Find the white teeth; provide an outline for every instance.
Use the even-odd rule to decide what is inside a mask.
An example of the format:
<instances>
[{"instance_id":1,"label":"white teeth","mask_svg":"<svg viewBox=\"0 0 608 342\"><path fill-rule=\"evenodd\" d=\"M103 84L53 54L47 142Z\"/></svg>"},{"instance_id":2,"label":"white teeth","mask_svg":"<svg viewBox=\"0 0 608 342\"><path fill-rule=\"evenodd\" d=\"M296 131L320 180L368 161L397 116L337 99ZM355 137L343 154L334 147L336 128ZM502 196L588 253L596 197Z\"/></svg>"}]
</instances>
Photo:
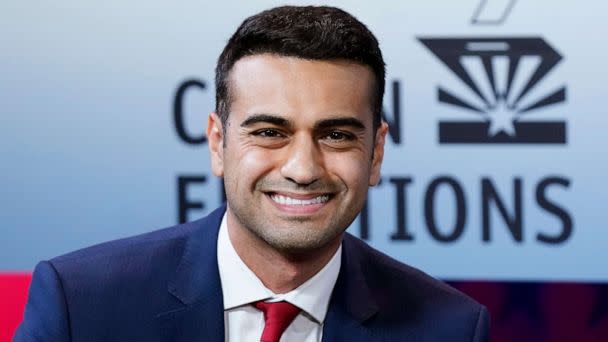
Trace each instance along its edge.
<instances>
[{"instance_id":1,"label":"white teeth","mask_svg":"<svg viewBox=\"0 0 608 342\"><path fill-rule=\"evenodd\" d=\"M324 203L329 200L329 195L321 195L311 199L297 199L277 194L270 195L272 200L279 204L286 205L311 205Z\"/></svg>"}]
</instances>

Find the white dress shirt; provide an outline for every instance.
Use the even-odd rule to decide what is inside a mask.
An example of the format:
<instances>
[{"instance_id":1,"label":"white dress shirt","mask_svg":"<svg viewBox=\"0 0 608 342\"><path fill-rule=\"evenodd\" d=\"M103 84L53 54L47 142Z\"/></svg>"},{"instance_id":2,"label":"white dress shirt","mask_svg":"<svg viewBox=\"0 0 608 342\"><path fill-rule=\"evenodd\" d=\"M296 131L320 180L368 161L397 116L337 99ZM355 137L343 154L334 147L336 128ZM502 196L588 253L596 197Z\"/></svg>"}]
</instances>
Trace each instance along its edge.
<instances>
[{"instance_id":1,"label":"white dress shirt","mask_svg":"<svg viewBox=\"0 0 608 342\"><path fill-rule=\"evenodd\" d=\"M217 250L218 264L223 295L225 332L225 342L248 342L259 341L264 328L264 317L262 312L251 305L254 302L261 300L272 302L277 301L286 301L298 307L302 310L282 335L280 342L321 342L323 323L325 319L330 298L333 288L337 279L341 264L341 245L327 264L315 275L297 288L287 293L281 294L276 294L264 286L260 279L245 265L236 252L229 238L225 213L219 231Z\"/></svg>"}]
</instances>

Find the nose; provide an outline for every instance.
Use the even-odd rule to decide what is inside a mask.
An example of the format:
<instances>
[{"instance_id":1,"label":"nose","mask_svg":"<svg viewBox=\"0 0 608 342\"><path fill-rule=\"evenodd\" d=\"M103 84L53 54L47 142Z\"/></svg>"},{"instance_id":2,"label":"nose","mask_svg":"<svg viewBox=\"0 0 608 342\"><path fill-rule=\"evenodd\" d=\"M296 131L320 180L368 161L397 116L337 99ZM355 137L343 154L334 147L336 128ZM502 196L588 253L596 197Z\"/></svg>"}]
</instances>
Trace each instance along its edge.
<instances>
[{"instance_id":1,"label":"nose","mask_svg":"<svg viewBox=\"0 0 608 342\"><path fill-rule=\"evenodd\" d=\"M286 152L287 156L285 161L281 168L281 173L283 177L299 185L309 185L321 178L324 172L324 167L321 152L318 148L316 141L309 136L294 136L289 148Z\"/></svg>"}]
</instances>

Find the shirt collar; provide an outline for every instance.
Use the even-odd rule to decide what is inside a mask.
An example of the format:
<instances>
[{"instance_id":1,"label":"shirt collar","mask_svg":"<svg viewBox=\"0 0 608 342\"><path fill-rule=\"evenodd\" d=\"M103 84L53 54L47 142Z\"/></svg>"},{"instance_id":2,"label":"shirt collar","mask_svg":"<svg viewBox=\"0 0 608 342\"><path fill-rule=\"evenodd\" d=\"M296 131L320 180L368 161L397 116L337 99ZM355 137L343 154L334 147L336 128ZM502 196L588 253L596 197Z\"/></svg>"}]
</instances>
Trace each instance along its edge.
<instances>
[{"instance_id":1,"label":"shirt collar","mask_svg":"<svg viewBox=\"0 0 608 342\"><path fill-rule=\"evenodd\" d=\"M248 268L235 251L228 234L226 214L224 214L220 227L218 239L217 257L223 296L224 310L228 310L260 300L275 301L283 300L295 305L314 318L317 322L322 323L326 315L330 297L337 279L341 264L341 257L342 245L338 249L327 264L317 273L297 288L285 294L276 294L264 286L260 279Z\"/></svg>"}]
</instances>

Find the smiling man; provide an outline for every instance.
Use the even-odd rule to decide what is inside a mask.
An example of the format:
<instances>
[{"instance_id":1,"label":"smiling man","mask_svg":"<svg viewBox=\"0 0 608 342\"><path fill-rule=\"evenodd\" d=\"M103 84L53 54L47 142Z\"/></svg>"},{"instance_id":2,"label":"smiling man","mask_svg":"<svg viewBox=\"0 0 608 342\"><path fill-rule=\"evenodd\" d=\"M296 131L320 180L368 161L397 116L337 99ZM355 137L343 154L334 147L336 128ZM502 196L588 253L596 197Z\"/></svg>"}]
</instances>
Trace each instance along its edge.
<instances>
[{"instance_id":1,"label":"smiling man","mask_svg":"<svg viewBox=\"0 0 608 342\"><path fill-rule=\"evenodd\" d=\"M354 219L364 204L368 187L378 182L386 129L386 123L374 128L370 85L374 84L373 73L367 66L343 60L308 60L296 57L264 53L241 58L234 65L229 76L232 98L225 129L220 118L214 114L209 117L208 134L214 174L223 176L228 202L226 214L231 243L243 260L271 290L281 292L292 290L316 273L336 252L341 243L343 232ZM267 265L280 266L285 272L275 273ZM293 264L293 255L306 262Z\"/></svg>"},{"instance_id":2,"label":"smiling man","mask_svg":"<svg viewBox=\"0 0 608 342\"><path fill-rule=\"evenodd\" d=\"M384 64L377 40L363 24L344 11L329 7L279 7L254 15L243 22L221 53L216 71L216 112L209 115L207 130L213 173L223 178L228 202L204 219L140 236L103 244L40 263L35 271L24 321L15 336L16 341L390 341L486 341L488 320L485 308L450 287L417 270L393 260L345 232L363 206L368 189L379 181L387 127L380 117L384 85Z\"/></svg>"}]
</instances>

